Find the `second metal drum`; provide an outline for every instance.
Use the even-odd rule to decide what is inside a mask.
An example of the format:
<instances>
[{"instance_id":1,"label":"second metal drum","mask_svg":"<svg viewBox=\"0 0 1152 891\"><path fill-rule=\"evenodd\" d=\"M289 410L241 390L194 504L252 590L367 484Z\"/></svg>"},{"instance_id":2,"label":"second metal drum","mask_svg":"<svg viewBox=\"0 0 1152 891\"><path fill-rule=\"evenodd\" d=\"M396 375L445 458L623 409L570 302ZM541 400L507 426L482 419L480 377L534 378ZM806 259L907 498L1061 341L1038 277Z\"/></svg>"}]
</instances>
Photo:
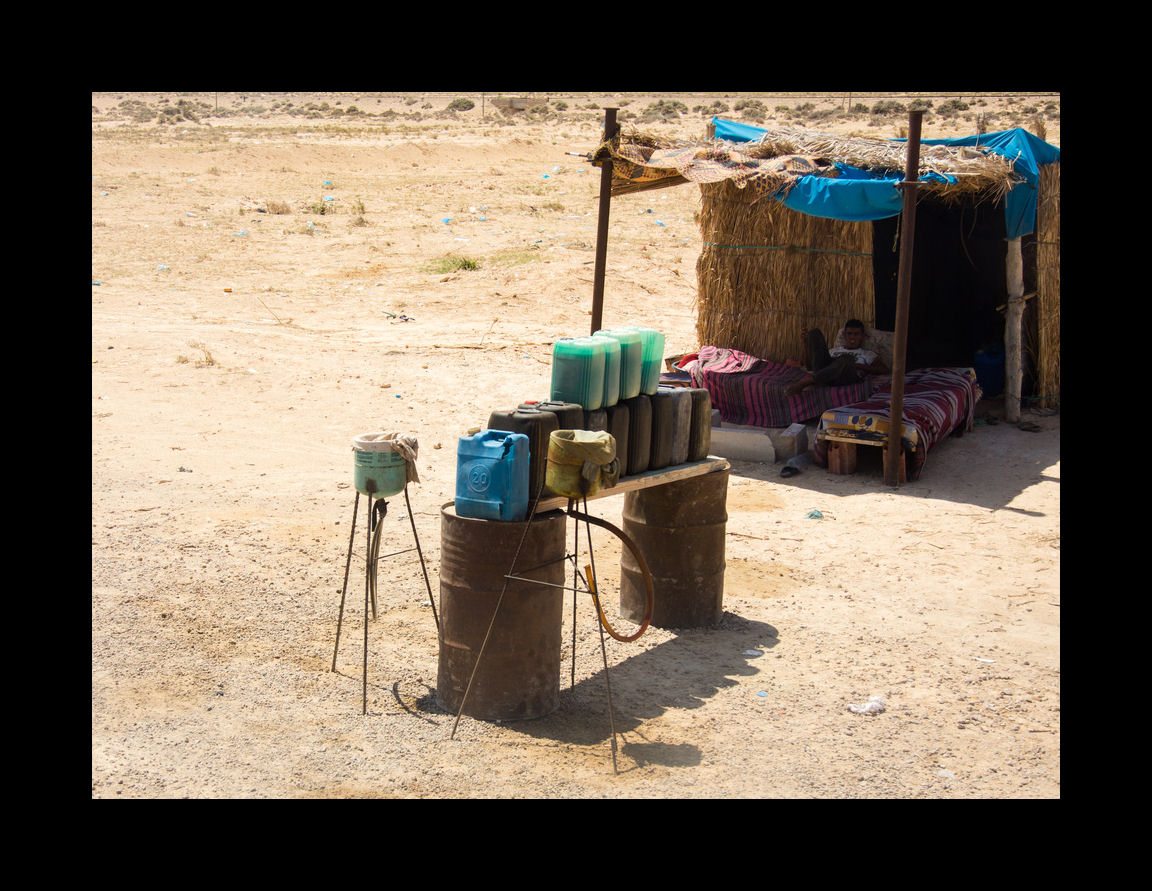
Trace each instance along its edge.
<instances>
[{"instance_id":1,"label":"second metal drum","mask_svg":"<svg viewBox=\"0 0 1152 891\"><path fill-rule=\"evenodd\" d=\"M625 497L622 528L638 547L649 568L654 590L654 607L651 625L662 628L689 628L715 625L721 620L725 563L726 499L729 470L725 469L675 482L627 493ZM638 623L643 619L646 593L643 577L629 551L625 548L621 561L621 614Z\"/></svg>"}]
</instances>

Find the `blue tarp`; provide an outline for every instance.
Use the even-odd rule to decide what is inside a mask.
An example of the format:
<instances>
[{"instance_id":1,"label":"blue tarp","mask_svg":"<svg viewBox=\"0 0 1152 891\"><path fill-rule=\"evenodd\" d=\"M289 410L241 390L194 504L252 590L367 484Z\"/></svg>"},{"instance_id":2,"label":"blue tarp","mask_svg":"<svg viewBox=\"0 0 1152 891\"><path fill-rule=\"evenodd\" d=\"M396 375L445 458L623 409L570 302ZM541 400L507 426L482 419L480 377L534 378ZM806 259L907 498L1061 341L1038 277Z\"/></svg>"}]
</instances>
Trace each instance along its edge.
<instances>
[{"instance_id":1,"label":"blue tarp","mask_svg":"<svg viewBox=\"0 0 1152 891\"><path fill-rule=\"evenodd\" d=\"M838 177L806 176L799 178L787 196L779 200L791 209L817 216L856 221L877 220L897 215L902 211L903 197L898 185L904 174L880 174L837 163ZM1040 166L1060 160L1060 150L1021 128L1010 130L951 139L922 139L924 145L970 146L983 148L1012 160L1016 171L1024 177L1005 197L1006 236L1011 240L1034 231ZM734 142L755 141L767 130L713 117L716 138ZM929 174L921 179L942 179L938 174Z\"/></svg>"}]
</instances>

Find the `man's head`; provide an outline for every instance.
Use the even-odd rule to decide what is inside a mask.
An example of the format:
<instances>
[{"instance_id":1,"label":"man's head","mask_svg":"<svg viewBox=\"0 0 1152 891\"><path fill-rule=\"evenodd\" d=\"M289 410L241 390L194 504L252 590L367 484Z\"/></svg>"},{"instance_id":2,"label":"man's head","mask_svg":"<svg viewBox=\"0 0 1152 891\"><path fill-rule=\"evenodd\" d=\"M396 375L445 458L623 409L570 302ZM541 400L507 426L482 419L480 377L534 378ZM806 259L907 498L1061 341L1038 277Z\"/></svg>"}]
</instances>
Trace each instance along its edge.
<instances>
[{"instance_id":1,"label":"man's head","mask_svg":"<svg viewBox=\"0 0 1152 891\"><path fill-rule=\"evenodd\" d=\"M863 323L857 319L850 319L844 324L843 335L843 341L845 349L856 349L860 348L865 336L865 329Z\"/></svg>"}]
</instances>

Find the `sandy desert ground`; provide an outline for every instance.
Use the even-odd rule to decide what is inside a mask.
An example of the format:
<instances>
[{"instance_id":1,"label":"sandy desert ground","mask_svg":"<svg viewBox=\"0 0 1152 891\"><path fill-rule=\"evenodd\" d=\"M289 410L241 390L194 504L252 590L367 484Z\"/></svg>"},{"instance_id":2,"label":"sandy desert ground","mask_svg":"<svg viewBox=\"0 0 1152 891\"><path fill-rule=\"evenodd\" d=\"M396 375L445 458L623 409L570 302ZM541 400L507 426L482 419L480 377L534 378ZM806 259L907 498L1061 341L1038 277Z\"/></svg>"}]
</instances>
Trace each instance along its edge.
<instances>
[{"instance_id":1,"label":"sandy desert ground","mask_svg":"<svg viewBox=\"0 0 1152 891\"><path fill-rule=\"evenodd\" d=\"M1060 794L1060 414L1025 412L1037 432L1006 423L995 399L977 406L982 424L931 452L921 480L892 489L867 455L852 477L813 468L784 480L779 465L734 461L728 492L724 621L704 630L651 629L635 643L606 642L618 752L614 769L601 642L588 604L579 600L574 655L566 602L561 704L551 716L522 722L459 721L436 701L438 637L418 561L407 555L381 563L380 615L369 623L368 711L362 715L363 573L353 568L336 671L330 671L353 506L351 439L369 430L402 430L419 438L419 482L408 489L436 598L441 506L455 496L455 442L494 411L548 395L552 341L588 331L600 173L579 156L595 148L606 105L620 105L637 124L658 100L683 102L687 113L642 123L652 131L698 136L718 95L540 94L537 109L505 115L481 94L92 93L92 798L1058 798ZM652 325L666 332L668 354L694 349L698 190L683 186L612 201L603 323ZM929 115L924 136L974 133L973 113L989 114L990 129L1039 125L1059 145L1059 95L998 93L961 116ZM851 102L840 96L805 111L809 124L897 136L901 119L811 117ZM406 548L412 539L402 499L390 501L385 540ZM776 123L807 97L764 98ZM590 502L593 512L619 525L620 497ZM873 715L850 710L876 695L886 709ZM606 544L602 586L619 585ZM473 110L445 111L458 96L476 100Z\"/></svg>"}]
</instances>

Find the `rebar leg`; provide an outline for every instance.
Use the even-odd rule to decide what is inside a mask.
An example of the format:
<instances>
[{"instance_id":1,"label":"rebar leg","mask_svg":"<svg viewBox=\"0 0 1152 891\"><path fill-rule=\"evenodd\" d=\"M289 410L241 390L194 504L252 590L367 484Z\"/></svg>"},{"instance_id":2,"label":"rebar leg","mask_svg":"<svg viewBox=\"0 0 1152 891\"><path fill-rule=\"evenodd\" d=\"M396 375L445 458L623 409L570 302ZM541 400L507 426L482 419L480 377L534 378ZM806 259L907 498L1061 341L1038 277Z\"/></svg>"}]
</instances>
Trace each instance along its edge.
<instances>
[{"instance_id":1,"label":"rebar leg","mask_svg":"<svg viewBox=\"0 0 1152 891\"><path fill-rule=\"evenodd\" d=\"M408 493L407 484L405 484L404 493L406 504L418 555L420 560L426 586L434 615L434 619L438 632L440 627L435 603L425 563L421 549Z\"/></svg>"},{"instance_id":2,"label":"rebar leg","mask_svg":"<svg viewBox=\"0 0 1152 891\"><path fill-rule=\"evenodd\" d=\"M362 709L362 714L366 715L367 687L368 641L369 588L370 584L371 558L370 548L368 548L366 558L364 616L364 641L363 664ZM371 542L372 528L372 496L368 495L368 541Z\"/></svg>"},{"instance_id":3,"label":"rebar leg","mask_svg":"<svg viewBox=\"0 0 1152 891\"><path fill-rule=\"evenodd\" d=\"M341 596L335 644L331 671L335 672L344 608L352 554L360 493L357 489L354 504L354 509L344 579Z\"/></svg>"},{"instance_id":4,"label":"rebar leg","mask_svg":"<svg viewBox=\"0 0 1152 891\"><path fill-rule=\"evenodd\" d=\"M574 523L573 576L572 633L572 657L570 683L570 689L574 689L575 683L576 641L577 599L576 595L579 563L577 559L579 544L579 522ZM570 510L574 502L570 498L569 503Z\"/></svg>"},{"instance_id":5,"label":"rebar leg","mask_svg":"<svg viewBox=\"0 0 1152 891\"><path fill-rule=\"evenodd\" d=\"M611 747L614 775L618 775L616 733L614 723L614 714L603 624L600 620L601 611L595 579L594 555L591 538L591 523L586 523L590 563L589 568L589 587L591 592L596 613L596 622L599 630L604 669L610 725L611 739ZM584 513L587 517L586 496L583 500Z\"/></svg>"}]
</instances>

